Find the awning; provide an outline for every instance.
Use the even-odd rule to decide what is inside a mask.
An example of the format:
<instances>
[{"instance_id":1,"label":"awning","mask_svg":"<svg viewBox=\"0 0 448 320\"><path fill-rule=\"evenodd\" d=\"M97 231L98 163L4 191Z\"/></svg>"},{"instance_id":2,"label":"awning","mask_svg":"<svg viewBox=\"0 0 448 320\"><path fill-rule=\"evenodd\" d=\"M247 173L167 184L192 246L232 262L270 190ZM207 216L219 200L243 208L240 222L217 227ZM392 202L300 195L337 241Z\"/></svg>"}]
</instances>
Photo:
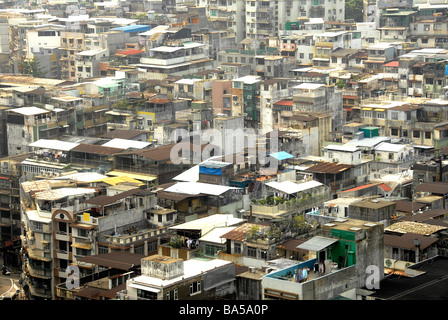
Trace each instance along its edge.
<instances>
[{"instance_id":1,"label":"awning","mask_svg":"<svg viewBox=\"0 0 448 320\"><path fill-rule=\"evenodd\" d=\"M380 111L385 111L385 109L375 109L375 111L382 112Z\"/></svg>"},{"instance_id":2,"label":"awning","mask_svg":"<svg viewBox=\"0 0 448 320\"><path fill-rule=\"evenodd\" d=\"M298 249L313 251L317 251L315 252L321 251L339 241L338 239L334 239L320 236L316 236L311 239L307 241L302 244L297 246Z\"/></svg>"},{"instance_id":3,"label":"awning","mask_svg":"<svg viewBox=\"0 0 448 320\"><path fill-rule=\"evenodd\" d=\"M372 110L372 108L362 108L362 110L368 111Z\"/></svg>"},{"instance_id":4,"label":"awning","mask_svg":"<svg viewBox=\"0 0 448 320\"><path fill-rule=\"evenodd\" d=\"M154 175L139 173L134 173L115 171L110 171L105 175L112 176L120 177L125 176L134 179L148 182L153 181L157 179L157 177L158 176Z\"/></svg>"},{"instance_id":5,"label":"awning","mask_svg":"<svg viewBox=\"0 0 448 320\"><path fill-rule=\"evenodd\" d=\"M90 244L78 243L74 243L70 246L73 247L83 249L89 250L90 248L91 250L91 246Z\"/></svg>"},{"instance_id":6,"label":"awning","mask_svg":"<svg viewBox=\"0 0 448 320\"><path fill-rule=\"evenodd\" d=\"M157 293L159 293L161 290L146 286L137 284L135 283L130 283L129 286L133 288L142 290Z\"/></svg>"}]
</instances>

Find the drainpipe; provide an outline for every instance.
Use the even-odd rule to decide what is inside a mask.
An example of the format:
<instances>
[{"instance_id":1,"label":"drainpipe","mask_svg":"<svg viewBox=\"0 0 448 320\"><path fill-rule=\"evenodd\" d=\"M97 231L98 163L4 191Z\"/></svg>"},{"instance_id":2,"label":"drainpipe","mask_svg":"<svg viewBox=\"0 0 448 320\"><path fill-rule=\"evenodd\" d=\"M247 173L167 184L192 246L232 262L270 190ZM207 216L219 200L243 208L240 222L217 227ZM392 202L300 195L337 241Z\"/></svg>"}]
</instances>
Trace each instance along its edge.
<instances>
[{"instance_id":1,"label":"drainpipe","mask_svg":"<svg viewBox=\"0 0 448 320\"><path fill-rule=\"evenodd\" d=\"M419 254L420 256L420 249L421 241L417 239L415 239L414 242L415 248L416 246L415 253L415 262L418 263L420 259Z\"/></svg>"}]
</instances>

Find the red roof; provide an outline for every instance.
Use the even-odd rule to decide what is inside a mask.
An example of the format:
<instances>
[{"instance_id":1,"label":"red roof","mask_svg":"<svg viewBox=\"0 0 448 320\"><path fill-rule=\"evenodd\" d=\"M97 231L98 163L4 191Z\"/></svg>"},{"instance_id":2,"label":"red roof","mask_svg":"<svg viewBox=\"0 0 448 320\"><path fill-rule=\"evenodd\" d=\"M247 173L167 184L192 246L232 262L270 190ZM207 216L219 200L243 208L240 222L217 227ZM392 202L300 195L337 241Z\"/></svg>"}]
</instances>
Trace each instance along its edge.
<instances>
[{"instance_id":1,"label":"red roof","mask_svg":"<svg viewBox=\"0 0 448 320\"><path fill-rule=\"evenodd\" d=\"M384 190L384 191L388 192L392 190L390 187L383 183L378 186Z\"/></svg>"},{"instance_id":2,"label":"red roof","mask_svg":"<svg viewBox=\"0 0 448 320\"><path fill-rule=\"evenodd\" d=\"M145 52L141 50L131 49L132 50L121 51L117 51L116 54L129 55L133 55Z\"/></svg>"},{"instance_id":3,"label":"red roof","mask_svg":"<svg viewBox=\"0 0 448 320\"><path fill-rule=\"evenodd\" d=\"M399 62L397 61L394 61L390 62L386 64L383 65L383 67L399 67Z\"/></svg>"},{"instance_id":4,"label":"red roof","mask_svg":"<svg viewBox=\"0 0 448 320\"><path fill-rule=\"evenodd\" d=\"M350 192L359 190L370 187L375 185L377 184L366 184L368 185L364 185L360 186L350 189L342 191L343 192Z\"/></svg>"}]
</instances>

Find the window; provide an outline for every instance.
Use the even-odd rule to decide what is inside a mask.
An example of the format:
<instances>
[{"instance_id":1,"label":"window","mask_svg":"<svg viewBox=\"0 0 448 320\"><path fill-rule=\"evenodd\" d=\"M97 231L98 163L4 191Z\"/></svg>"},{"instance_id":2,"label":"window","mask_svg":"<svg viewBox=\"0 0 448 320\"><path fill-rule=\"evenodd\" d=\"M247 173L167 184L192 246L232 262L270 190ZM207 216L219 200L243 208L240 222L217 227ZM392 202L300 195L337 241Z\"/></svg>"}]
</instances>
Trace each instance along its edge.
<instances>
[{"instance_id":1,"label":"window","mask_svg":"<svg viewBox=\"0 0 448 320\"><path fill-rule=\"evenodd\" d=\"M199 281L197 281L190 284L190 295L195 294L201 292L201 282Z\"/></svg>"},{"instance_id":2,"label":"window","mask_svg":"<svg viewBox=\"0 0 448 320\"><path fill-rule=\"evenodd\" d=\"M88 234L87 230L83 229L78 229L78 236L83 237L87 237L88 235Z\"/></svg>"},{"instance_id":3,"label":"window","mask_svg":"<svg viewBox=\"0 0 448 320\"><path fill-rule=\"evenodd\" d=\"M153 292L146 291L141 289L137 289L137 297L142 299L149 300L157 300L157 294Z\"/></svg>"},{"instance_id":4,"label":"window","mask_svg":"<svg viewBox=\"0 0 448 320\"><path fill-rule=\"evenodd\" d=\"M109 252L108 247L106 246L99 245L98 248L98 253L100 254L104 254Z\"/></svg>"},{"instance_id":5,"label":"window","mask_svg":"<svg viewBox=\"0 0 448 320\"><path fill-rule=\"evenodd\" d=\"M425 131L425 139L431 139L431 132L429 131Z\"/></svg>"},{"instance_id":6,"label":"window","mask_svg":"<svg viewBox=\"0 0 448 320\"><path fill-rule=\"evenodd\" d=\"M377 112L377 118L380 119L384 119L385 117L384 112Z\"/></svg>"},{"instance_id":7,"label":"window","mask_svg":"<svg viewBox=\"0 0 448 320\"><path fill-rule=\"evenodd\" d=\"M413 133L413 138L420 138L420 131L414 130Z\"/></svg>"},{"instance_id":8,"label":"window","mask_svg":"<svg viewBox=\"0 0 448 320\"><path fill-rule=\"evenodd\" d=\"M266 260L267 260L267 251L262 250L261 253L261 259Z\"/></svg>"},{"instance_id":9,"label":"window","mask_svg":"<svg viewBox=\"0 0 448 320\"><path fill-rule=\"evenodd\" d=\"M43 231L43 223L41 222L34 222L34 227L35 231Z\"/></svg>"},{"instance_id":10,"label":"window","mask_svg":"<svg viewBox=\"0 0 448 320\"><path fill-rule=\"evenodd\" d=\"M398 129L396 128L392 128L391 131L391 135L394 136L398 136Z\"/></svg>"},{"instance_id":11,"label":"window","mask_svg":"<svg viewBox=\"0 0 448 320\"><path fill-rule=\"evenodd\" d=\"M248 247L247 250L247 256L256 258L257 256L257 249L253 247Z\"/></svg>"},{"instance_id":12,"label":"window","mask_svg":"<svg viewBox=\"0 0 448 320\"><path fill-rule=\"evenodd\" d=\"M398 112L391 112L391 120L398 120Z\"/></svg>"},{"instance_id":13,"label":"window","mask_svg":"<svg viewBox=\"0 0 448 320\"><path fill-rule=\"evenodd\" d=\"M77 255L86 256L90 255L90 250L78 248L76 248Z\"/></svg>"},{"instance_id":14,"label":"window","mask_svg":"<svg viewBox=\"0 0 448 320\"><path fill-rule=\"evenodd\" d=\"M241 243L234 243L234 254L241 254Z\"/></svg>"}]
</instances>

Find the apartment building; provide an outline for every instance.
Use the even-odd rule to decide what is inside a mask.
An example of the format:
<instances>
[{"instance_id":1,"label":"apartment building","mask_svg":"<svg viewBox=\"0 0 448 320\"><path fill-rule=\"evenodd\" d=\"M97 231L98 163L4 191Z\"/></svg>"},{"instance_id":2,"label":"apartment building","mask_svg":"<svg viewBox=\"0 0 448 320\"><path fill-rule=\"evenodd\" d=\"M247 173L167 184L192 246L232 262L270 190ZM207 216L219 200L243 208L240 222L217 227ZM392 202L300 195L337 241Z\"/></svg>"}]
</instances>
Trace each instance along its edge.
<instances>
[{"instance_id":1,"label":"apartment building","mask_svg":"<svg viewBox=\"0 0 448 320\"><path fill-rule=\"evenodd\" d=\"M244 118L245 127L258 128L260 119L259 99L260 95L260 86L262 79L260 76L255 76L249 75L240 78L232 79L232 98L231 102L232 116L243 116Z\"/></svg>"},{"instance_id":2,"label":"apartment building","mask_svg":"<svg viewBox=\"0 0 448 320\"><path fill-rule=\"evenodd\" d=\"M20 242L21 228L20 201L20 186L19 182L22 175L22 167L21 162L27 158L27 154L18 154L20 155L1 158L0 161L1 192L0 199L1 222L0 243L0 261L2 261L2 265L7 265L15 267L19 267L20 263L20 259L18 259L17 253L21 248L21 240Z\"/></svg>"},{"instance_id":3,"label":"apartment building","mask_svg":"<svg viewBox=\"0 0 448 320\"><path fill-rule=\"evenodd\" d=\"M109 49L98 49L96 50L88 50L75 53L75 76L78 82L84 81L82 80L97 77L100 75L100 70L99 66L100 62L105 61L109 58Z\"/></svg>"},{"instance_id":4,"label":"apartment building","mask_svg":"<svg viewBox=\"0 0 448 320\"><path fill-rule=\"evenodd\" d=\"M384 267L383 234L383 224L359 220L342 218L333 220L329 223L322 225L322 233L301 244L296 248L309 251L308 259L293 266L271 272L262 278L262 299L291 300L321 300L332 299L349 293L356 288L361 288L365 286L368 274L366 270L367 266L374 266L378 269L379 281L384 278L383 271ZM326 267L313 272L315 264L322 266L324 262Z\"/></svg>"},{"instance_id":5,"label":"apartment building","mask_svg":"<svg viewBox=\"0 0 448 320\"><path fill-rule=\"evenodd\" d=\"M24 223L24 232L22 236L22 242L24 246L23 267L29 289L28 296L33 299L40 299L44 298L57 299L58 288L65 285L70 272L70 266L77 266L80 271L80 278L91 277L92 272L97 272L91 264L80 261L83 257L112 251L118 249L148 255L148 252L155 251L157 244L157 236L162 230L155 231L151 224L146 218L145 210L155 208L155 193L138 187L144 183L130 179L114 177L108 178L96 172L71 174L52 179L25 182L21 184L22 200L22 219ZM100 196L98 189L104 190ZM137 230L140 235L136 238Z\"/></svg>"},{"instance_id":6,"label":"apartment building","mask_svg":"<svg viewBox=\"0 0 448 320\"><path fill-rule=\"evenodd\" d=\"M76 73L76 65L75 67L76 60L76 56L75 54L86 50L85 38L85 34L81 32L61 31L61 37L60 48L63 52L61 59L61 64L62 78L65 79L75 81L77 80Z\"/></svg>"},{"instance_id":7,"label":"apartment building","mask_svg":"<svg viewBox=\"0 0 448 320\"><path fill-rule=\"evenodd\" d=\"M235 298L236 294L235 273L235 267L234 263L218 259L207 260L191 259L185 261L180 258L174 258L162 255L154 255L142 259L142 275L129 279L126 283L126 300L198 300L222 298L227 299Z\"/></svg>"},{"instance_id":8,"label":"apartment building","mask_svg":"<svg viewBox=\"0 0 448 320\"><path fill-rule=\"evenodd\" d=\"M209 59L205 50L205 45L203 44L191 42L187 42L172 46L160 46L155 48L149 49L148 56L140 59L140 64L136 65L140 68L146 71L148 79L163 79L171 75L177 75L181 76L189 74L193 74L197 72L212 68L212 59Z\"/></svg>"},{"instance_id":9,"label":"apartment building","mask_svg":"<svg viewBox=\"0 0 448 320\"><path fill-rule=\"evenodd\" d=\"M230 1L222 0L211 0L209 1L200 1L200 6L208 7L207 16L212 24L214 30L220 30L224 32L224 37L229 37L234 38L234 43L236 44L243 40L246 37L245 32L245 22L246 18L245 13L245 8L246 4L245 0Z\"/></svg>"},{"instance_id":10,"label":"apartment building","mask_svg":"<svg viewBox=\"0 0 448 320\"><path fill-rule=\"evenodd\" d=\"M7 111L7 120L6 127L7 125L8 149L8 155L17 155L25 152L29 152L30 150L29 144L39 139L40 137L40 131L52 126L55 126L56 122L51 116L51 112L45 109L34 107L22 107L20 108L12 109Z\"/></svg>"},{"instance_id":11,"label":"apartment building","mask_svg":"<svg viewBox=\"0 0 448 320\"><path fill-rule=\"evenodd\" d=\"M61 25L43 25L39 26L36 26L35 29L26 30L27 58L31 60L34 56L34 52L39 52L40 48L59 48L61 41L61 32L65 30L65 27Z\"/></svg>"},{"instance_id":12,"label":"apartment building","mask_svg":"<svg viewBox=\"0 0 448 320\"><path fill-rule=\"evenodd\" d=\"M332 121L332 133L334 134L339 131L342 131L342 127L344 123L342 103L342 91L336 90L334 86L328 86L323 84L311 83L302 83L292 88L298 91L295 91L293 97L293 105L292 107L293 111L306 112L313 112L331 115Z\"/></svg>"},{"instance_id":13,"label":"apartment building","mask_svg":"<svg viewBox=\"0 0 448 320\"><path fill-rule=\"evenodd\" d=\"M274 105L278 102L286 98L291 97L291 91L289 83L289 78L282 78L273 78L268 80L264 80L260 85L260 127L263 132L271 132L274 128L274 123L278 122L278 118L274 112Z\"/></svg>"}]
</instances>

